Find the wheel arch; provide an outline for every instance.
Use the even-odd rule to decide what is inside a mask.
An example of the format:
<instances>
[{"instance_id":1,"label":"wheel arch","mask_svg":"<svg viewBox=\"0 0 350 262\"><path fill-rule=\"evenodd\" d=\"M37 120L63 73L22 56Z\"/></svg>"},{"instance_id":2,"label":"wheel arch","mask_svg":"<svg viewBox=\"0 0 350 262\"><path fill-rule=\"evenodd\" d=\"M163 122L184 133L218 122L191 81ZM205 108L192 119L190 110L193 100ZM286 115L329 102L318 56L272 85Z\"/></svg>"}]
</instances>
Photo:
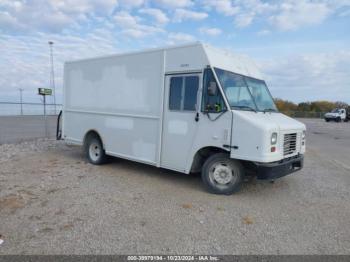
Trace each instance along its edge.
<instances>
[{"instance_id":1,"label":"wheel arch","mask_svg":"<svg viewBox=\"0 0 350 262\"><path fill-rule=\"evenodd\" d=\"M207 146L199 149L194 155L192 161L191 167L189 171L192 172L200 172L204 163L208 157L209 157L214 154L219 153L226 153L228 156L230 153L230 151L224 149L219 147L213 146Z\"/></svg>"},{"instance_id":2,"label":"wheel arch","mask_svg":"<svg viewBox=\"0 0 350 262\"><path fill-rule=\"evenodd\" d=\"M101 142L104 150L105 150L105 146L103 138L100 134L96 129L91 129L85 133L83 140L83 146L87 145L86 144L87 139L91 137L97 137Z\"/></svg>"}]
</instances>

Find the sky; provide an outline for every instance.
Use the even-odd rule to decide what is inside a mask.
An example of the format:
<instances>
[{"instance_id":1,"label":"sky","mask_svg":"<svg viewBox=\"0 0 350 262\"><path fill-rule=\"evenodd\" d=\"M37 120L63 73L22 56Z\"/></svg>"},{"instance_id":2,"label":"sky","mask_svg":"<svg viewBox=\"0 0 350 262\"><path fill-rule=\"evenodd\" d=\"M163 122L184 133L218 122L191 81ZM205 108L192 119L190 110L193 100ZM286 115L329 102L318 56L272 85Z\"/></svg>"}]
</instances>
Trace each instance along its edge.
<instances>
[{"instance_id":1,"label":"sky","mask_svg":"<svg viewBox=\"0 0 350 262\"><path fill-rule=\"evenodd\" d=\"M273 96L295 102L321 100L350 102L350 0L178 0L15 0L0 0L0 101L19 101L19 88L23 88L24 102L40 102L37 92L37 87L50 87L50 62L48 41L53 41L56 92L57 102L61 103L62 93L63 67L64 61L172 45L182 44L188 42L201 41L216 47L250 56L260 68Z\"/></svg>"}]
</instances>

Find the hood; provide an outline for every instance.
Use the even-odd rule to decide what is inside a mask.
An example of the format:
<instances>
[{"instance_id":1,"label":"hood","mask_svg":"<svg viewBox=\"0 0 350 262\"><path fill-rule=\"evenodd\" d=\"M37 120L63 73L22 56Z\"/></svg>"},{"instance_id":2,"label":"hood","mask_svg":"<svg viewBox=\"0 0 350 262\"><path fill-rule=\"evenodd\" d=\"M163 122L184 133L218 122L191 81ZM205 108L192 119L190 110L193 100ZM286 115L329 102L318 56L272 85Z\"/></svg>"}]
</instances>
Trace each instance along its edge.
<instances>
[{"instance_id":1,"label":"hood","mask_svg":"<svg viewBox=\"0 0 350 262\"><path fill-rule=\"evenodd\" d=\"M244 111L234 110L234 115L240 116L238 118L243 118L250 123L258 128L261 128L267 130L274 130L279 129L280 131L291 130L306 130L306 126L302 123L296 120L281 113L271 112L265 112L267 113L262 112Z\"/></svg>"},{"instance_id":2,"label":"hood","mask_svg":"<svg viewBox=\"0 0 350 262\"><path fill-rule=\"evenodd\" d=\"M296 133L301 136L302 131L306 129L304 124L283 114L275 112L258 112L233 110L232 145L237 147L237 149L231 151L231 157L234 158L267 163L281 160L284 156L283 155L284 135L290 133ZM276 145L277 149L275 152L271 152L271 136L273 132L278 132L278 136Z\"/></svg>"}]
</instances>

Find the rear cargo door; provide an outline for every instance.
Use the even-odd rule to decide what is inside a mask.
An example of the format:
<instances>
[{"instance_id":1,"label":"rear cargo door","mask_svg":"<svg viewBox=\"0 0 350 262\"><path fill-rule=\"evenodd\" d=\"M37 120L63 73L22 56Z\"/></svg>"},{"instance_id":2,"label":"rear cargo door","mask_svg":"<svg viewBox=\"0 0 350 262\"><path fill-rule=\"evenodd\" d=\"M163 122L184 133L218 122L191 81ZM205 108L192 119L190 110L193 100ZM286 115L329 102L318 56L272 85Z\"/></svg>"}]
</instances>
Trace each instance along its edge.
<instances>
[{"instance_id":1,"label":"rear cargo door","mask_svg":"<svg viewBox=\"0 0 350 262\"><path fill-rule=\"evenodd\" d=\"M165 89L164 110L161 159L161 166L167 168L183 172L185 172L187 159L190 153L198 125L196 121L196 110L199 99L198 92L200 89L202 74L177 74L175 75L167 75L165 79Z\"/></svg>"}]
</instances>

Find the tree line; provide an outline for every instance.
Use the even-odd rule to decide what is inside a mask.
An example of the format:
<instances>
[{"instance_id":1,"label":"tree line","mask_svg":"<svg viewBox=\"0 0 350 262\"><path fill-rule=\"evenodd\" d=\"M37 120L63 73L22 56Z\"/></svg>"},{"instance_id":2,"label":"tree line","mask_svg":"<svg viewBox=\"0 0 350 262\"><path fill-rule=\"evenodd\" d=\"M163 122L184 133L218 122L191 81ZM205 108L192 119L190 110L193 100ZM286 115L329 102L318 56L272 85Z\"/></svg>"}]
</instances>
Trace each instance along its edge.
<instances>
[{"instance_id":1,"label":"tree line","mask_svg":"<svg viewBox=\"0 0 350 262\"><path fill-rule=\"evenodd\" d=\"M349 103L339 101L335 102L325 101L320 101L306 102L296 103L278 98L276 98L275 101L277 108L282 112L313 112L317 113L322 112L328 112L336 108L345 108L349 107Z\"/></svg>"}]
</instances>

